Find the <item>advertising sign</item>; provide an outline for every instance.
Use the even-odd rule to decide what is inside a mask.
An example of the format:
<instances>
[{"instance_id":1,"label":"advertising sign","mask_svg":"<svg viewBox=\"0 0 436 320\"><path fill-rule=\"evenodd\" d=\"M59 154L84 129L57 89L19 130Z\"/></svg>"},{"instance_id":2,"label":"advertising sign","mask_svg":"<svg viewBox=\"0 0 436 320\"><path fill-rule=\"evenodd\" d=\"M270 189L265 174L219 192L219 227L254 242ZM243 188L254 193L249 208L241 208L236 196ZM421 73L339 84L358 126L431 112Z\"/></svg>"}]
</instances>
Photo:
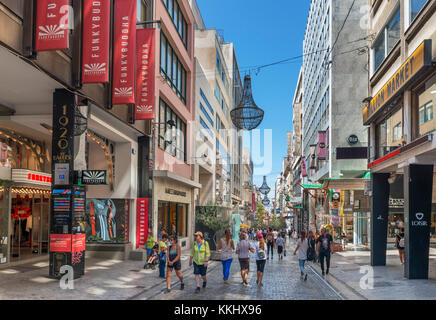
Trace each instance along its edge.
<instances>
[{"instance_id":1,"label":"advertising sign","mask_svg":"<svg viewBox=\"0 0 436 320\"><path fill-rule=\"evenodd\" d=\"M136 246L137 250L140 247L144 247L146 243L148 230L148 215L149 199L147 198L138 198L137 201L137 213L136 236Z\"/></svg>"},{"instance_id":2,"label":"advertising sign","mask_svg":"<svg viewBox=\"0 0 436 320\"><path fill-rule=\"evenodd\" d=\"M68 49L69 45L68 18L69 12L69 0L37 0L35 47L35 51L61 50Z\"/></svg>"},{"instance_id":3,"label":"advertising sign","mask_svg":"<svg viewBox=\"0 0 436 320\"><path fill-rule=\"evenodd\" d=\"M85 185L107 185L108 183L108 175L107 170L83 170L82 173L82 184Z\"/></svg>"},{"instance_id":4,"label":"advertising sign","mask_svg":"<svg viewBox=\"0 0 436 320\"><path fill-rule=\"evenodd\" d=\"M114 34L113 69L113 85L112 104L131 104L135 103L135 96L134 91L135 83L135 56L136 34L137 4L137 0L115 0L114 16Z\"/></svg>"},{"instance_id":5,"label":"advertising sign","mask_svg":"<svg viewBox=\"0 0 436 320\"><path fill-rule=\"evenodd\" d=\"M302 175L303 177L307 176L306 158L304 157L302 157L301 162L301 169Z\"/></svg>"},{"instance_id":6,"label":"advertising sign","mask_svg":"<svg viewBox=\"0 0 436 320\"><path fill-rule=\"evenodd\" d=\"M326 132L324 131L319 131L318 134L318 146L317 144L318 158L320 160L326 160Z\"/></svg>"},{"instance_id":7,"label":"advertising sign","mask_svg":"<svg viewBox=\"0 0 436 320\"><path fill-rule=\"evenodd\" d=\"M82 52L82 83L107 83L109 80L109 53L110 31L109 25L110 21L110 0L103 0L99 1L91 0L83 0L83 29Z\"/></svg>"},{"instance_id":8,"label":"advertising sign","mask_svg":"<svg viewBox=\"0 0 436 320\"><path fill-rule=\"evenodd\" d=\"M137 42L136 47L137 52L136 81L136 95L135 120L154 119L154 113L155 97L154 93L155 83L155 28L150 28L148 29L138 29L136 37Z\"/></svg>"},{"instance_id":9,"label":"advertising sign","mask_svg":"<svg viewBox=\"0 0 436 320\"><path fill-rule=\"evenodd\" d=\"M50 234L50 252L71 252L72 248L72 235L70 234Z\"/></svg>"}]
</instances>

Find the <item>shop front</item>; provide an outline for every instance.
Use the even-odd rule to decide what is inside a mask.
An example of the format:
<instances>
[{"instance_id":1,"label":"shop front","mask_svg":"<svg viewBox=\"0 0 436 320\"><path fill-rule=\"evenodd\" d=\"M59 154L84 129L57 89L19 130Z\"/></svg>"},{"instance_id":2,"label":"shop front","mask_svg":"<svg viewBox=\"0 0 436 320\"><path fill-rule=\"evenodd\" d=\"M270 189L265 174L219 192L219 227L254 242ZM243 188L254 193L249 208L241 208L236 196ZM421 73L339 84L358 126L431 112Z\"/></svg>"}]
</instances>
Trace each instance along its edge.
<instances>
[{"instance_id":1,"label":"shop front","mask_svg":"<svg viewBox=\"0 0 436 320\"><path fill-rule=\"evenodd\" d=\"M363 113L364 125L370 125L371 152L368 167L371 171L372 206L371 211L371 262L374 266L386 264L386 253L387 243L394 241L394 237L404 226L405 236L405 277L412 279L427 279L429 267L429 250L434 218L432 212L436 202L435 186L436 142L434 138L436 123L433 115L436 102L436 71L434 67L432 54L435 44L430 40L424 40L392 75L386 83L378 85L381 89L369 101Z\"/></svg>"},{"instance_id":2,"label":"shop front","mask_svg":"<svg viewBox=\"0 0 436 320\"><path fill-rule=\"evenodd\" d=\"M154 172L154 192L153 210L154 214L151 229L154 235L158 235L163 229L169 235L173 234L177 236L180 244L183 250L191 247L191 243L194 241L193 237L195 224L194 217L195 204L194 201L194 188L199 188L202 186L195 182L168 171L160 171L158 170Z\"/></svg>"}]
</instances>

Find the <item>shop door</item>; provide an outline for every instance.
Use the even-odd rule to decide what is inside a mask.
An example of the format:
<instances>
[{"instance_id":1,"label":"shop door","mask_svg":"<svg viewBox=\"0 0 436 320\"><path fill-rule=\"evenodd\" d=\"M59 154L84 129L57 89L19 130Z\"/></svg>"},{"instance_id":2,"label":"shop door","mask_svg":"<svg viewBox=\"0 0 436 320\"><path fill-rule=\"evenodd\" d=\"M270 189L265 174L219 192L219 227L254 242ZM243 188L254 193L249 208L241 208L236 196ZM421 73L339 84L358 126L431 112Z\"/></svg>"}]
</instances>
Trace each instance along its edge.
<instances>
[{"instance_id":1,"label":"shop door","mask_svg":"<svg viewBox=\"0 0 436 320\"><path fill-rule=\"evenodd\" d=\"M32 218L32 253L40 255L48 253L49 233L49 219L50 213L49 200L46 198L40 197L42 198L35 198L32 210L33 213Z\"/></svg>"}]
</instances>

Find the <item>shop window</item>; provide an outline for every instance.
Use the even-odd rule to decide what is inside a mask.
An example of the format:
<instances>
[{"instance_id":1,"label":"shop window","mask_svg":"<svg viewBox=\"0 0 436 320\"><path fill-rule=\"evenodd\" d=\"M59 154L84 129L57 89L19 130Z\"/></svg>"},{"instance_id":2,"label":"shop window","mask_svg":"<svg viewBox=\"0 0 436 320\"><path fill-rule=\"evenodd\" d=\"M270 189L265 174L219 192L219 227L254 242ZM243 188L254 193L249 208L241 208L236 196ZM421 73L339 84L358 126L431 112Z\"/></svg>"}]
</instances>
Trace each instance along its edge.
<instances>
[{"instance_id":1,"label":"shop window","mask_svg":"<svg viewBox=\"0 0 436 320\"><path fill-rule=\"evenodd\" d=\"M0 265L8 262L8 238L10 213L9 206L9 190L5 190L3 186L0 190Z\"/></svg>"},{"instance_id":2,"label":"shop window","mask_svg":"<svg viewBox=\"0 0 436 320\"><path fill-rule=\"evenodd\" d=\"M159 201L158 208L158 224L159 230L163 229L169 234L175 234L179 237L187 237L187 221L188 223L187 214L187 204L181 204L166 202Z\"/></svg>"},{"instance_id":3,"label":"shop window","mask_svg":"<svg viewBox=\"0 0 436 320\"><path fill-rule=\"evenodd\" d=\"M436 75L424 84L421 90L418 94L418 101L419 110L418 108L419 118L419 136L421 136L436 129L436 121L434 118L434 106L436 103Z\"/></svg>"},{"instance_id":4,"label":"shop window","mask_svg":"<svg viewBox=\"0 0 436 320\"><path fill-rule=\"evenodd\" d=\"M376 126L376 134L377 154L377 158L380 158L391 152L396 149L402 144L403 128L403 117L402 108L399 109L391 115L391 116L384 120Z\"/></svg>"}]
</instances>

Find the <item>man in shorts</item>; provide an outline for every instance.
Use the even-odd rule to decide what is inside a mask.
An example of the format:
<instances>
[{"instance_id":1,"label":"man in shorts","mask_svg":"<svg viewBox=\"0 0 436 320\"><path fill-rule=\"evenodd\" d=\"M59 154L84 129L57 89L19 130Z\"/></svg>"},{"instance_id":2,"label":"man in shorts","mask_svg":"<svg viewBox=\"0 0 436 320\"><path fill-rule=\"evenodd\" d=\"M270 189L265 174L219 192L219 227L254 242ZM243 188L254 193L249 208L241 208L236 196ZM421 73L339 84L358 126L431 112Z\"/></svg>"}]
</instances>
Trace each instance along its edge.
<instances>
[{"instance_id":1,"label":"man in shorts","mask_svg":"<svg viewBox=\"0 0 436 320\"><path fill-rule=\"evenodd\" d=\"M206 282L207 284L206 275L208 262L211 256L210 251L209 245L207 241L203 240L203 236L202 232L196 232L194 235L196 240L192 248L189 263L189 267L194 263L194 274L196 279L196 283L197 287L196 288L195 293L200 293L200 278L204 279L203 280L203 288L206 288Z\"/></svg>"},{"instance_id":2,"label":"man in shorts","mask_svg":"<svg viewBox=\"0 0 436 320\"><path fill-rule=\"evenodd\" d=\"M246 286L248 285L247 279L249 270L249 266L250 262L249 257L249 252L255 252L255 250L251 245L246 237L246 233L241 233L240 236L240 240L237 245L236 249L236 253L238 254L239 263L240 263L242 282L243 285Z\"/></svg>"}]
</instances>

